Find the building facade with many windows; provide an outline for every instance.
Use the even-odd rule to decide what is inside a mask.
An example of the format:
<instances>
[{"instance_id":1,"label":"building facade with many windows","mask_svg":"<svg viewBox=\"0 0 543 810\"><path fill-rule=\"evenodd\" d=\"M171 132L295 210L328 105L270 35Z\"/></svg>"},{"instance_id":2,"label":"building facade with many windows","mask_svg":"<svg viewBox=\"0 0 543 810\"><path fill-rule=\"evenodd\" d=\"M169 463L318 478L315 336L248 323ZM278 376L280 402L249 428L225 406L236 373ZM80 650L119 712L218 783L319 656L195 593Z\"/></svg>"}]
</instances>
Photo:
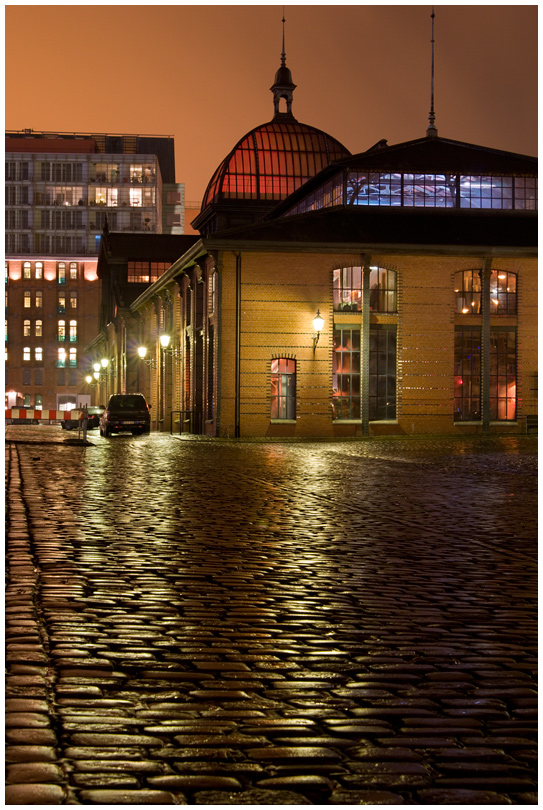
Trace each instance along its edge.
<instances>
[{"instance_id":1,"label":"building facade with many windows","mask_svg":"<svg viewBox=\"0 0 543 810\"><path fill-rule=\"evenodd\" d=\"M6 403L12 407L19 405L63 410L91 400L84 379L83 368L88 357L84 347L96 335L100 298L96 268L102 230L106 224L123 232L178 235L183 233L184 188L175 182L173 139L165 137L42 132L6 132L5 179L6 329Z\"/></svg>"},{"instance_id":2,"label":"building facade with many windows","mask_svg":"<svg viewBox=\"0 0 543 810\"><path fill-rule=\"evenodd\" d=\"M189 431L216 437L345 438L382 434L520 432L526 429L526 418L537 413L537 166L534 158L443 138L431 126L423 138L392 146L385 141L353 156L339 144L330 158L331 137L296 122L288 104L287 112L276 111L273 120L241 139L213 175L194 225L201 234L158 280L143 290L130 306L138 324L133 350L153 359L150 385L143 391L153 400L157 428ZM279 83L288 100L294 86L282 77Z\"/></svg>"}]
</instances>

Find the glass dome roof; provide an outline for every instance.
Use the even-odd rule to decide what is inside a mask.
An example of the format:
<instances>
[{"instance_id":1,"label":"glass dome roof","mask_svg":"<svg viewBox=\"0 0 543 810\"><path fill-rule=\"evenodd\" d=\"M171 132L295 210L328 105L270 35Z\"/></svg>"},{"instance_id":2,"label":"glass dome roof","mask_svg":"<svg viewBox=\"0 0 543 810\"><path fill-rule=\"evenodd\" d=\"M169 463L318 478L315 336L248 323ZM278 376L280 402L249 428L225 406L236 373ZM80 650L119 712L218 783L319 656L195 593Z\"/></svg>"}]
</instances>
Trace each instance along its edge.
<instances>
[{"instance_id":1,"label":"glass dome roof","mask_svg":"<svg viewBox=\"0 0 543 810\"><path fill-rule=\"evenodd\" d=\"M280 113L270 122L253 129L240 140L216 170L206 190L202 204L202 210L211 203L235 199L240 200L281 201L335 160L347 157L351 154L343 145L326 133L314 127L300 123L289 114Z\"/></svg>"}]
</instances>

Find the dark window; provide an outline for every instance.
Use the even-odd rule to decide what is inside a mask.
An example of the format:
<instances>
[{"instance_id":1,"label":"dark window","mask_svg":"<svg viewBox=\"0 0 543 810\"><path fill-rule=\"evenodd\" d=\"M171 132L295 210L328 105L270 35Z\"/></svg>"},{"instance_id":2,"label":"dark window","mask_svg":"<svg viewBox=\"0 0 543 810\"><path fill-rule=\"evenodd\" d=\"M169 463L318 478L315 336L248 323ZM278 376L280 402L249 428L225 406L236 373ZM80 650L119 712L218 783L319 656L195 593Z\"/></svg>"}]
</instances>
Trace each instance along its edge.
<instances>
[{"instance_id":1,"label":"dark window","mask_svg":"<svg viewBox=\"0 0 543 810\"><path fill-rule=\"evenodd\" d=\"M296 361L292 359L282 358L278 358L271 361L271 419L296 419Z\"/></svg>"},{"instance_id":2,"label":"dark window","mask_svg":"<svg viewBox=\"0 0 543 810\"><path fill-rule=\"evenodd\" d=\"M390 420L396 418L396 327L392 327L373 325L370 330L369 381L369 420Z\"/></svg>"}]
</instances>

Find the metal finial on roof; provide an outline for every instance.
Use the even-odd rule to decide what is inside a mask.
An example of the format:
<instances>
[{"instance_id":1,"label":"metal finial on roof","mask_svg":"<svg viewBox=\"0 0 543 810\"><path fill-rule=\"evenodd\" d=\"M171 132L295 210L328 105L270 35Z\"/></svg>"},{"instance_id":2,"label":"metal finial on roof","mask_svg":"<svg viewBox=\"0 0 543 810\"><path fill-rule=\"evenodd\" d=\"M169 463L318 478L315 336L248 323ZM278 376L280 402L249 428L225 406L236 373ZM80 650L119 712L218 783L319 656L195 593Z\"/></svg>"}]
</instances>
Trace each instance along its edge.
<instances>
[{"instance_id":1,"label":"metal finial on roof","mask_svg":"<svg viewBox=\"0 0 543 810\"><path fill-rule=\"evenodd\" d=\"M432 22L431 56L431 104L429 116L429 125L426 132L427 137L437 137L438 133L435 123L434 98L434 21L435 17L434 8L432 5L432 12L431 16Z\"/></svg>"},{"instance_id":2,"label":"metal finial on roof","mask_svg":"<svg viewBox=\"0 0 543 810\"><path fill-rule=\"evenodd\" d=\"M281 65L283 68L286 64L285 43L285 23L284 10L284 6L283 6L282 29L282 44Z\"/></svg>"},{"instance_id":3,"label":"metal finial on roof","mask_svg":"<svg viewBox=\"0 0 543 810\"><path fill-rule=\"evenodd\" d=\"M271 89L274 95L274 115L282 117L286 115L292 117L292 100L293 92L296 86L293 82L291 73L286 65L285 42L285 27L284 6L282 22L283 26L281 62L280 67L275 75L275 80ZM284 99L286 103L286 113L279 111L280 99Z\"/></svg>"}]
</instances>

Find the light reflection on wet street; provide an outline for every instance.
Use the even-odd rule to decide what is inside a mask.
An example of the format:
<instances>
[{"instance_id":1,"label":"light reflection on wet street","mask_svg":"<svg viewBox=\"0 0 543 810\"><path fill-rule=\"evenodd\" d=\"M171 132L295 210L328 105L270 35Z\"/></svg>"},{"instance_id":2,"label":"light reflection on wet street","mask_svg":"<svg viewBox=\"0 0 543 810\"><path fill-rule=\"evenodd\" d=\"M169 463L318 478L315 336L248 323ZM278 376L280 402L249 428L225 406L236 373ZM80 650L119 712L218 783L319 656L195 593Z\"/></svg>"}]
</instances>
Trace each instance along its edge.
<instances>
[{"instance_id":1,"label":"light reflection on wet street","mask_svg":"<svg viewBox=\"0 0 543 810\"><path fill-rule=\"evenodd\" d=\"M153 803L465 803L534 803L535 706L536 440L527 437L443 438L390 438L357 442L267 443L188 441L167 435L99 437L92 434L88 448L65 442L57 429L8 428L9 471L19 470L36 576L35 598L47 665L36 662L55 732L55 762L61 763L62 803L118 802L120 790ZM20 649L11 666L31 668ZM22 542L14 510L11 537Z\"/></svg>"}]
</instances>

